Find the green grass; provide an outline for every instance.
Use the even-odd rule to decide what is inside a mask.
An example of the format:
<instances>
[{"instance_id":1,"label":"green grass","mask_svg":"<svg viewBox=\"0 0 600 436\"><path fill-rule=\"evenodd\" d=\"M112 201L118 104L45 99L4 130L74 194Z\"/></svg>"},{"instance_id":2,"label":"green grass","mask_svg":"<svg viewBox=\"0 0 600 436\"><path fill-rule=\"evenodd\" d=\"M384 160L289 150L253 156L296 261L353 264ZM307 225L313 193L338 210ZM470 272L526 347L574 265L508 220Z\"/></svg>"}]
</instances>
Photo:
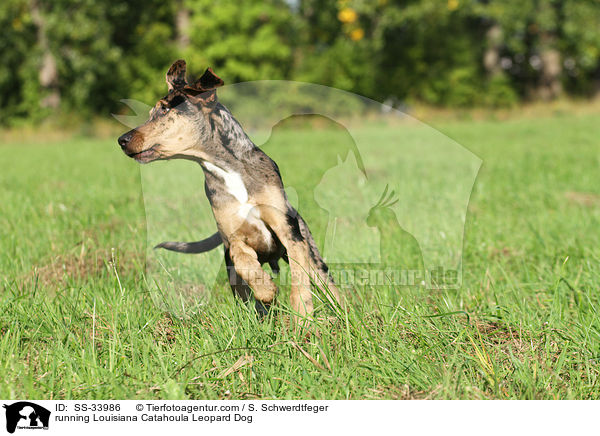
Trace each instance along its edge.
<instances>
[{"instance_id":1,"label":"green grass","mask_svg":"<svg viewBox=\"0 0 600 436\"><path fill-rule=\"evenodd\" d=\"M457 121L435 126L484 160L472 194L465 227L462 288L451 290L359 286L347 292L348 312L336 317L321 309L309 339L297 335L288 325L286 286L273 315L260 322L248 308L236 303L222 274L200 309L183 318L161 310L144 284L146 225L139 166L123 156L113 140L74 139L58 144L0 144L3 162L0 178L0 261L2 297L0 303L0 397L42 399L167 398L171 399L264 398L360 399L367 398L507 399L598 399L600 395L600 126L597 115L558 115L553 117L505 121ZM277 133L280 143L334 141L339 137L324 130L282 130ZM295 164L309 169L318 162L307 152L283 170L284 180ZM320 218L308 202L300 207L318 223Z\"/></svg>"}]
</instances>

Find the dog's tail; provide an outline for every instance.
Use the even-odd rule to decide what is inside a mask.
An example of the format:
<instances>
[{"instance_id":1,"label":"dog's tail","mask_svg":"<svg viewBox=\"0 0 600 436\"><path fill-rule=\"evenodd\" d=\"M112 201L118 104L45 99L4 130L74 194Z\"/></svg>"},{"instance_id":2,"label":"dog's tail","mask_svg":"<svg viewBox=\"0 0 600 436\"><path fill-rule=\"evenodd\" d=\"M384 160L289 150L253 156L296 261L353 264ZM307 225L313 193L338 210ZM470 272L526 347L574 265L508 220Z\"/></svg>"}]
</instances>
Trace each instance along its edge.
<instances>
[{"instance_id":1,"label":"dog's tail","mask_svg":"<svg viewBox=\"0 0 600 436\"><path fill-rule=\"evenodd\" d=\"M194 242L164 242L157 245L153 248L163 248L168 250L182 253L195 254L209 251L220 245L223 241L219 233L218 232L203 240Z\"/></svg>"}]
</instances>

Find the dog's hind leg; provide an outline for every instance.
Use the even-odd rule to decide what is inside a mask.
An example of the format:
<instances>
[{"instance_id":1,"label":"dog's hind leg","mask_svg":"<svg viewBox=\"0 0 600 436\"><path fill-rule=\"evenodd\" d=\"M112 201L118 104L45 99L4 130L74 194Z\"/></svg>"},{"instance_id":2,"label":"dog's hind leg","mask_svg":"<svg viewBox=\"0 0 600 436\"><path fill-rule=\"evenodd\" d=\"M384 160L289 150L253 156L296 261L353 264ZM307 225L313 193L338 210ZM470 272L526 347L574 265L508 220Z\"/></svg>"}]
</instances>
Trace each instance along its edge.
<instances>
[{"instance_id":1,"label":"dog's hind leg","mask_svg":"<svg viewBox=\"0 0 600 436\"><path fill-rule=\"evenodd\" d=\"M301 233L305 239L308 246L311 267L315 274L313 278L316 279L315 283L323 293L323 295L331 304L343 306L339 291L330 273L328 267L322 258L312 235L306 223L298 213L296 216L297 217Z\"/></svg>"},{"instance_id":2,"label":"dog's hind leg","mask_svg":"<svg viewBox=\"0 0 600 436\"><path fill-rule=\"evenodd\" d=\"M273 260L268 262L271 269L274 274L279 274L280 272L280 268L278 264L277 260Z\"/></svg>"},{"instance_id":3,"label":"dog's hind leg","mask_svg":"<svg viewBox=\"0 0 600 436\"><path fill-rule=\"evenodd\" d=\"M301 317L309 317L314 309L311 288L311 279L317 283L316 272L310 260L310 251L306 240L302 233L298 219L294 213L286 213L276 208L270 207L266 207L261 210L262 218L274 232L286 249L287 256L289 261L291 276L291 287L290 300L292 309L301 316L293 316L297 326Z\"/></svg>"},{"instance_id":4,"label":"dog's hind leg","mask_svg":"<svg viewBox=\"0 0 600 436\"><path fill-rule=\"evenodd\" d=\"M227 267L230 272L230 284L233 272L238 279L242 279L243 283L251 288L256 302L256 309L261 314L265 314L274 300L277 292L277 288L271 277L261 266L258 260L257 253L243 241L239 239L232 238L229 249L230 259L234 268ZM236 288L232 286L234 292L238 292Z\"/></svg>"}]
</instances>

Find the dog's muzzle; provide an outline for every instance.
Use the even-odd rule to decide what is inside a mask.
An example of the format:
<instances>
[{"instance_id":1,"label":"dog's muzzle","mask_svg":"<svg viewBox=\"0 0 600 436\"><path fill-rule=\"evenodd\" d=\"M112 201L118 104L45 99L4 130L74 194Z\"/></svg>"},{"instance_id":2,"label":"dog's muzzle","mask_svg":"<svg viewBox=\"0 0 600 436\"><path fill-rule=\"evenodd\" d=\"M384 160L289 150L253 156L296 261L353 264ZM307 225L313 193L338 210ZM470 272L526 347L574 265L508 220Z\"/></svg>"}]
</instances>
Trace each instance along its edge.
<instances>
[{"instance_id":1,"label":"dog's muzzle","mask_svg":"<svg viewBox=\"0 0 600 436\"><path fill-rule=\"evenodd\" d=\"M126 155L134 159L140 163L147 163L160 158L160 153L155 149L159 144L155 144L151 147L142 150L143 144L143 136L135 129L134 129L118 137L118 142L121 148Z\"/></svg>"},{"instance_id":2,"label":"dog's muzzle","mask_svg":"<svg viewBox=\"0 0 600 436\"><path fill-rule=\"evenodd\" d=\"M128 145L131 141L134 135L134 130L130 130L132 131L127 132L119 137L118 139L118 143L124 151L126 150Z\"/></svg>"}]
</instances>

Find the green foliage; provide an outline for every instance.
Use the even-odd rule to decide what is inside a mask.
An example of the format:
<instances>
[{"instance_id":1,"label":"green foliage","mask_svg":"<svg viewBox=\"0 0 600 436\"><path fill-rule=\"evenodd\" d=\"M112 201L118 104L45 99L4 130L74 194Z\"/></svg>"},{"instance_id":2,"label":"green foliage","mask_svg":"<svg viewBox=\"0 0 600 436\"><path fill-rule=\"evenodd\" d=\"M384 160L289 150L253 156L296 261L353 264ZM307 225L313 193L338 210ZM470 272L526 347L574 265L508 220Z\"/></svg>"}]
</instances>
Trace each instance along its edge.
<instances>
[{"instance_id":1,"label":"green foliage","mask_svg":"<svg viewBox=\"0 0 600 436\"><path fill-rule=\"evenodd\" d=\"M226 78L228 83L243 81L265 79L281 79L289 77L292 65L292 53L291 44L294 28L293 21L295 20L285 2L281 0L226 2L216 3L210 0L186 0L183 6L189 8L192 16L190 30L191 45L184 53L191 66L199 71L206 65L212 66L219 75Z\"/></svg>"},{"instance_id":2,"label":"green foliage","mask_svg":"<svg viewBox=\"0 0 600 436\"><path fill-rule=\"evenodd\" d=\"M27 108L32 105L36 107L38 103L37 96L39 92L39 87L37 83L37 74L32 61L35 57L33 52L35 44L35 28L27 12L27 0L5 0L0 5L0 25L2 32L0 39L0 53L2 53L2 62L0 62L0 123L6 123L9 118L23 116L30 114Z\"/></svg>"},{"instance_id":3,"label":"green foliage","mask_svg":"<svg viewBox=\"0 0 600 436\"><path fill-rule=\"evenodd\" d=\"M482 105L493 107L493 106L504 107L514 106L513 105L518 102L519 97L510 80L510 78L505 75L498 75L489 79L484 90L484 93L480 101Z\"/></svg>"},{"instance_id":4,"label":"green foliage","mask_svg":"<svg viewBox=\"0 0 600 436\"><path fill-rule=\"evenodd\" d=\"M53 51L59 63L59 74L65 79L61 81L61 92L71 109L86 109L105 113L114 108L119 99L126 97L138 98L153 95L145 91L157 85L156 74L164 74L163 67L172 57L168 49L172 35L171 24L173 11L162 6L162 1L137 1L113 4L109 1L86 0L82 1L62 0L53 2L47 13Z\"/></svg>"},{"instance_id":5,"label":"green foliage","mask_svg":"<svg viewBox=\"0 0 600 436\"><path fill-rule=\"evenodd\" d=\"M568 85L571 90L583 93L590 93L597 87L600 74L600 30L600 7L598 2L584 1L570 1L565 5L564 12L565 20L562 30L563 38L561 42L561 47L565 58L568 75Z\"/></svg>"},{"instance_id":6,"label":"green foliage","mask_svg":"<svg viewBox=\"0 0 600 436\"><path fill-rule=\"evenodd\" d=\"M194 74L210 66L229 83L266 79L282 79L306 81L336 87L382 101L421 101L437 105L511 105L522 99L536 97L538 88L553 85L554 95L563 91L575 95L590 96L600 88L600 3L596 1L566 0L339 0L333 3L314 0L254 0L215 2L207 0L149 1L69 0L5 0L0 6L0 50L3 62L0 66L0 123L8 124L20 119L41 120L53 112L43 103L52 90L39 80L44 57L50 55L56 63L60 109L85 115L110 113L121 109L119 99L134 98L150 103L166 91L161 77L174 59L185 56ZM544 54L557 53L554 68L559 71L549 78ZM483 61L489 48L496 50L496 66L492 72ZM496 42L490 41L488 31L497 26L500 32ZM32 11L37 7L44 25L42 30ZM187 24L178 21L183 10ZM43 36L48 40L46 46L40 43Z\"/></svg>"},{"instance_id":7,"label":"green foliage","mask_svg":"<svg viewBox=\"0 0 600 436\"><path fill-rule=\"evenodd\" d=\"M63 109L87 114L96 113L107 114L118 107L119 98L155 99L160 86L156 78L163 74L165 66L172 58L171 44L172 32L172 8L163 6L159 1L135 1L119 3L91 0L57 0L39 2L39 10L45 25L45 35L48 41L48 52L55 59L59 80L57 88L60 95ZM40 84L39 73L44 53L37 35L39 31L32 19L32 0L11 0L0 6L0 22L6 30L1 40L3 62L0 68L0 94L3 122L25 117L39 118L48 114L48 110L40 110L40 104L45 96L45 91Z\"/></svg>"},{"instance_id":8,"label":"green foliage","mask_svg":"<svg viewBox=\"0 0 600 436\"><path fill-rule=\"evenodd\" d=\"M340 38L328 47L315 49L311 52L306 53L306 57L294 76L298 80L325 85L371 97L379 97L374 80L375 76L375 66L370 58L371 52L368 45L364 42L356 42L350 41L345 38Z\"/></svg>"},{"instance_id":9,"label":"green foliage","mask_svg":"<svg viewBox=\"0 0 600 436\"><path fill-rule=\"evenodd\" d=\"M507 72L512 80L512 87L522 94L526 91L526 87L534 85L540 80L541 68L533 62L545 49L559 50L562 70L561 80L570 92L581 95L589 95L596 91L600 81L600 3L596 1L564 0L506 0L504 1L491 1L487 5L475 8L476 13L500 24L503 31L503 56L511 60L512 65Z\"/></svg>"}]
</instances>

